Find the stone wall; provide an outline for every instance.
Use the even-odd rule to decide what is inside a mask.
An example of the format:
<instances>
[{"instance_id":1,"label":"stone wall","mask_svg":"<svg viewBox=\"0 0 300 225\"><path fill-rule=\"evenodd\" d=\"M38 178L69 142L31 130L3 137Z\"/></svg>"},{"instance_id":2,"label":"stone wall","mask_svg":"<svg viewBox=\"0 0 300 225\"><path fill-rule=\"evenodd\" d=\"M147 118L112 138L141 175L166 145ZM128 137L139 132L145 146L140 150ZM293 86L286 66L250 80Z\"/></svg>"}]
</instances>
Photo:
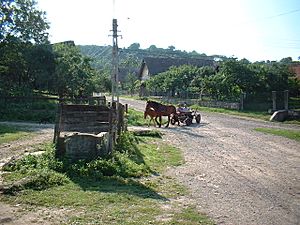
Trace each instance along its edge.
<instances>
[{"instance_id":1,"label":"stone wall","mask_svg":"<svg viewBox=\"0 0 300 225\"><path fill-rule=\"evenodd\" d=\"M65 157L71 161L76 161L82 159L91 160L89 159L94 159L98 157L104 156L108 154L108 132L102 132L96 135L94 134L84 133L75 133L69 136L66 136L63 141L64 142L63 149L60 150L63 151Z\"/></svg>"}]
</instances>

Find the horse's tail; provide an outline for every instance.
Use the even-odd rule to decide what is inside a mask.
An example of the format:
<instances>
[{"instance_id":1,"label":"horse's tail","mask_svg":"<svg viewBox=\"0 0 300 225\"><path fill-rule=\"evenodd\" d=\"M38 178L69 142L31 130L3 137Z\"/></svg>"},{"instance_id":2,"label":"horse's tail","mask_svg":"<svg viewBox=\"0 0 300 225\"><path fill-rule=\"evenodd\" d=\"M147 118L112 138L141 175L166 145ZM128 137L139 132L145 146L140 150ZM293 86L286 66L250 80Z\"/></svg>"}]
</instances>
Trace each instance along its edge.
<instances>
[{"instance_id":1,"label":"horse's tail","mask_svg":"<svg viewBox=\"0 0 300 225\"><path fill-rule=\"evenodd\" d=\"M176 107L172 105L172 114L176 114Z\"/></svg>"},{"instance_id":2,"label":"horse's tail","mask_svg":"<svg viewBox=\"0 0 300 225\"><path fill-rule=\"evenodd\" d=\"M146 119L148 114L146 113L148 112L144 111L144 119Z\"/></svg>"}]
</instances>

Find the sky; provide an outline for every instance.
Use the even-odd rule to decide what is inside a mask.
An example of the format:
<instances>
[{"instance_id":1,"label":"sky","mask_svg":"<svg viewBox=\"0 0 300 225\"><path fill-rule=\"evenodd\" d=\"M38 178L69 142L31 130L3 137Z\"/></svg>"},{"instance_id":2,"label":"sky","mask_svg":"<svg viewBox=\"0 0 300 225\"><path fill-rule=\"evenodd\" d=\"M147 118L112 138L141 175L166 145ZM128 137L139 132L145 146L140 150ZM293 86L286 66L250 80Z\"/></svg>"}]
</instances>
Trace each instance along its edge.
<instances>
[{"instance_id":1,"label":"sky","mask_svg":"<svg viewBox=\"0 0 300 225\"><path fill-rule=\"evenodd\" d=\"M118 43L120 48L126 48L133 43L139 43L143 49L153 45L159 48L167 48L172 45L178 50L190 52L194 50L209 55L223 55L229 57L245 58L251 61L274 60L279 60L286 57L291 57L296 61L300 55L300 0L36 0L38 9L45 11L47 20L50 24L50 41L53 43L70 40L74 40L76 45L112 45L111 31L113 18L117 18L120 37Z\"/></svg>"}]
</instances>

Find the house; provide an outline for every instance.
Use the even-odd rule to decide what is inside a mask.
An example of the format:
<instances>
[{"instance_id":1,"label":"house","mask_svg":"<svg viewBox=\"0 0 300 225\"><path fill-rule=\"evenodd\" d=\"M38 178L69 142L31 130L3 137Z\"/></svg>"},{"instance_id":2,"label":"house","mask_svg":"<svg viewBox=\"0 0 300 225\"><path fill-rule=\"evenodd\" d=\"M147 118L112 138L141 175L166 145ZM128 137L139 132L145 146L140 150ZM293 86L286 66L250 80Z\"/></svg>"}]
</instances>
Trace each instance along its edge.
<instances>
[{"instance_id":1,"label":"house","mask_svg":"<svg viewBox=\"0 0 300 225\"><path fill-rule=\"evenodd\" d=\"M146 80L153 76L166 71L171 67L174 66L191 65L199 67L208 66L215 66L215 61L207 59L187 58L167 58L155 57L157 58L151 57L147 57L142 60L138 75L140 80Z\"/></svg>"}]
</instances>

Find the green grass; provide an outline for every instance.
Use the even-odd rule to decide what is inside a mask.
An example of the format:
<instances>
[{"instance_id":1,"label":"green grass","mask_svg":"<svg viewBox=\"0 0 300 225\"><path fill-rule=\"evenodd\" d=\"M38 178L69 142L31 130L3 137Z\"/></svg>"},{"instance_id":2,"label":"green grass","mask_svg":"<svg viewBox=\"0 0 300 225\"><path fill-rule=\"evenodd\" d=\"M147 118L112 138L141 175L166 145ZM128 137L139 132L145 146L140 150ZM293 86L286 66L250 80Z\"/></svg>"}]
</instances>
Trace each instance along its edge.
<instances>
[{"instance_id":1,"label":"green grass","mask_svg":"<svg viewBox=\"0 0 300 225\"><path fill-rule=\"evenodd\" d=\"M252 111L240 111L228 109L216 108L202 107L195 105L192 106L192 108L201 112L201 111L206 112L212 112L221 113L238 116L247 117L264 120L268 120L270 119L270 115L266 112L256 111L258 112Z\"/></svg>"},{"instance_id":2,"label":"green grass","mask_svg":"<svg viewBox=\"0 0 300 225\"><path fill-rule=\"evenodd\" d=\"M180 150L163 143L161 138L153 138L157 135L135 137L128 132L120 139L121 143L116 147L113 159L100 159L88 162L80 162L69 164L54 157L53 145L45 145L46 153L39 156L28 156L7 166L4 178L6 186L14 187L0 196L0 201L15 204L20 204L24 207L46 207L50 210L66 208L72 210L64 216L64 223L69 224L180 224L212 224L211 220L197 211L195 207L187 202L183 206L169 200L188 194L187 189L176 182L174 178L164 175L166 168L181 165L184 161ZM109 167L113 172L109 174L104 173ZM171 215L165 220L164 215ZM53 218L54 222L60 218Z\"/></svg>"},{"instance_id":3,"label":"green grass","mask_svg":"<svg viewBox=\"0 0 300 225\"><path fill-rule=\"evenodd\" d=\"M31 136L31 133L22 129L10 126L0 124L0 144L9 143L9 142L24 138Z\"/></svg>"},{"instance_id":4,"label":"green grass","mask_svg":"<svg viewBox=\"0 0 300 225\"><path fill-rule=\"evenodd\" d=\"M269 134L278 135L276 136L281 136L298 141L300 142L300 131L290 130L277 129L267 128L255 128L255 130L261 132Z\"/></svg>"},{"instance_id":5,"label":"green grass","mask_svg":"<svg viewBox=\"0 0 300 225\"><path fill-rule=\"evenodd\" d=\"M55 117L57 110L57 100L50 100L44 99L46 100L39 99L33 100L24 98L26 99L11 100L6 103L0 101L0 120L5 121L27 121L38 122L45 121L48 123L52 123L55 121ZM46 97L41 95L36 96L39 97Z\"/></svg>"},{"instance_id":6,"label":"green grass","mask_svg":"<svg viewBox=\"0 0 300 225\"><path fill-rule=\"evenodd\" d=\"M147 126L148 124L148 120L146 120L145 121L143 112L138 111L131 108L130 109L129 107L127 116L128 124L128 125L135 126Z\"/></svg>"}]
</instances>

